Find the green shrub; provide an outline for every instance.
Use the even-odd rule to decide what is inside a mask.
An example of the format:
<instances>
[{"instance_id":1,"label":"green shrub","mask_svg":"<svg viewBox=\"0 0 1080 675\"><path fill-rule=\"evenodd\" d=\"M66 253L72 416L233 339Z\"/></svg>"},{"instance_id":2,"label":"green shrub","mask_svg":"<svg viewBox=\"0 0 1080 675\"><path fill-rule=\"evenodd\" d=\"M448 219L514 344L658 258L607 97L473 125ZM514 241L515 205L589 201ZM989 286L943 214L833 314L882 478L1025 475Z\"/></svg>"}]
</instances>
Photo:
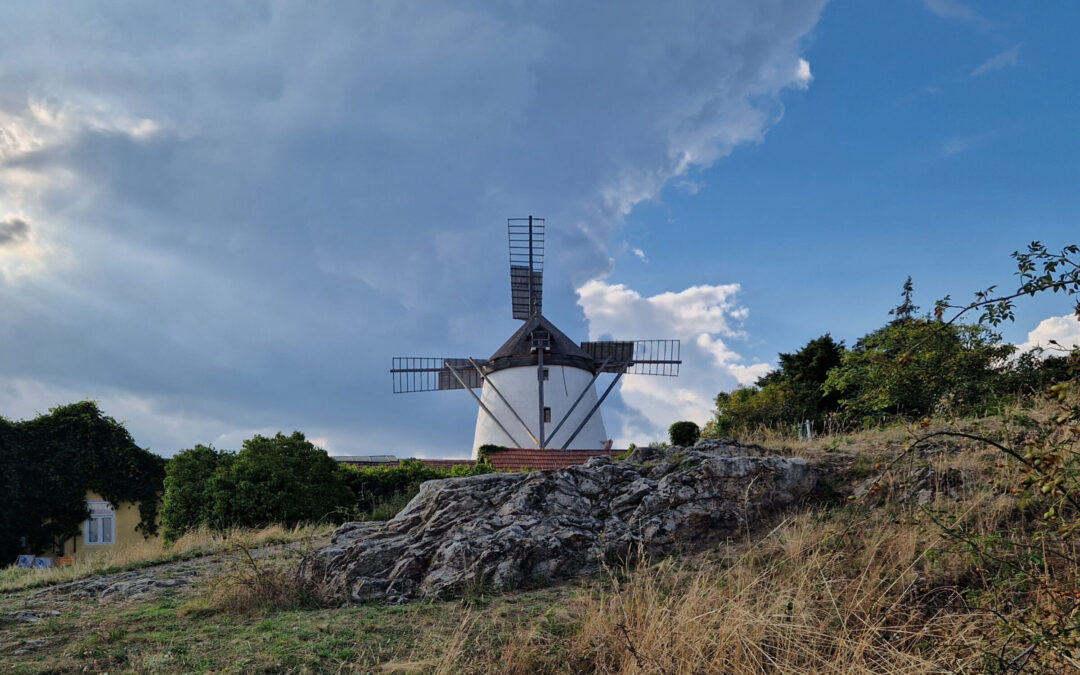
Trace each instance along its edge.
<instances>
[{"instance_id":1,"label":"green shrub","mask_svg":"<svg viewBox=\"0 0 1080 675\"><path fill-rule=\"evenodd\" d=\"M257 435L243 442L241 450L235 454L200 445L180 452L170 460L166 470L165 493L162 518L167 540L174 540L187 531L204 525L219 530L235 527L260 527L275 523L290 526L327 520L336 521L354 510L355 499L337 462L307 440L301 432L295 432L289 436L279 433L272 437Z\"/></svg>"},{"instance_id":2,"label":"green shrub","mask_svg":"<svg viewBox=\"0 0 1080 675\"><path fill-rule=\"evenodd\" d=\"M418 459L405 459L396 466L357 467L350 465L341 465L341 472L345 483L353 493L358 514L370 514L381 505L388 503L396 503L405 497L401 507L418 491L421 483L428 480L479 475L493 472L491 465L486 462L478 462L473 466L460 465L448 468L432 467L426 466Z\"/></svg>"},{"instance_id":3,"label":"green shrub","mask_svg":"<svg viewBox=\"0 0 1080 675\"><path fill-rule=\"evenodd\" d=\"M700 437L700 429L697 424L691 421L680 421L672 424L669 428L669 436L671 445L687 447L692 446L697 442Z\"/></svg>"},{"instance_id":4,"label":"green shrub","mask_svg":"<svg viewBox=\"0 0 1080 675\"><path fill-rule=\"evenodd\" d=\"M207 498L211 505L210 524L215 528L244 527L260 527L275 523L287 525L341 518L339 514L353 506L354 499L337 462L297 431L289 436L279 433L270 438L259 435L245 441L240 452L233 457L219 463L206 487Z\"/></svg>"},{"instance_id":5,"label":"green shrub","mask_svg":"<svg viewBox=\"0 0 1080 675\"><path fill-rule=\"evenodd\" d=\"M483 444L478 449L478 459L485 462L490 460L491 455L507 450L508 447L494 444Z\"/></svg>"},{"instance_id":6,"label":"green shrub","mask_svg":"<svg viewBox=\"0 0 1080 675\"><path fill-rule=\"evenodd\" d=\"M208 491L210 482L219 466L231 461L234 456L230 453L216 450L212 446L197 445L193 448L183 450L172 457L166 465L162 511L162 522L165 540L171 543L187 531L210 524L213 509L212 495Z\"/></svg>"}]
</instances>

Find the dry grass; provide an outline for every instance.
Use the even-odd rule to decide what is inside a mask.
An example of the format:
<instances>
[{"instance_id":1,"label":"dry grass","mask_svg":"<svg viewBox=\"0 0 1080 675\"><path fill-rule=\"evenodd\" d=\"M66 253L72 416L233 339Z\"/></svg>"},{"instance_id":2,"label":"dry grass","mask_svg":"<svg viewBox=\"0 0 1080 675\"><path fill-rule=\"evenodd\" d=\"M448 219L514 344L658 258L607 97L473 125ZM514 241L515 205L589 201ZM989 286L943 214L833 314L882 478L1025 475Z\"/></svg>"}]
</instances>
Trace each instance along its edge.
<instances>
[{"instance_id":1,"label":"dry grass","mask_svg":"<svg viewBox=\"0 0 1080 675\"><path fill-rule=\"evenodd\" d=\"M688 567L669 561L650 568L638 566L624 583L615 582L611 593L594 595L587 601L584 625L576 651L597 673L642 672L671 673L714 672L751 673L917 673L961 669L975 664L956 657L951 647L966 641L976 628L969 616L942 611L928 614L918 601L922 547L916 534L905 527L859 534L857 544L848 533L805 516L783 526L775 545L754 548L725 570L709 566Z\"/></svg>"},{"instance_id":2,"label":"dry grass","mask_svg":"<svg viewBox=\"0 0 1080 675\"><path fill-rule=\"evenodd\" d=\"M683 674L711 672L738 673L912 673L982 671L983 655L971 646L980 644L980 636L993 629L993 621L943 601L923 553L938 542L911 524L876 523L869 531L821 513L804 513L788 519L734 558L699 556L650 564L641 560L630 568L610 571L605 581L579 593L567 609L566 634L552 634L550 620L518 626L509 639L494 651L482 648L487 630L473 617L467 617L448 646L438 672L574 672Z\"/></svg>"},{"instance_id":3,"label":"dry grass","mask_svg":"<svg viewBox=\"0 0 1080 675\"><path fill-rule=\"evenodd\" d=\"M313 540L329 534L333 528L328 525L308 525L289 528L277 524L257 530L245 529L218 531L202 528L189 532L171 544L165 544L161 538L145 540L134 544L113 547L78 560L74 565L43 570L20 570L13 568L3 570L0 579L0 593L67 582L95 575L112 573L200 556L224 552L240 544L250 548L255 547Z\"/></svg>"},{"instance_id":4,"label":"dry grass","mask_svg":"<svg viewBox=\"0 0 1080 675\"><path fill-rule=\"evenodd\" d=\"M807 456L819 464L832 462L838 469L830 475L846 489L871 477L887 485L905 486L916 469L929 466L940 483L924 508L887 488L872 498L794 513L767 533L724 544L710 552L612 570L570 600L557 621L550 616L504 627L482 614L467 616L446 646L439 672L557 673L566 672L687 674L692 673L836 673L1037 672L1052 672L1065 662L1039 648L1039 664L1024 655L1040 639L1036 631L1011 628L1028 624L1032 608L1047 603L1045 584L1018 585L1015 567L996 566L976 552L980 546L1006 538L1024 545L1034 542L1038 523L1025 515L1022 502L1013 492L1024 470L995 450L972 440L944 439L906 454L903 448L920 430L894 426L782 448L781 453ZM1080 549L1039 563L1041 573L1055 580L1053 588L1080 588ZM1006 420L973 420L952 427L987 435L1016 432ZM963 531L966 541L947 534L946 530ZM1024 409L1026 416L1046 412Z\"/></svg>"},{"instance_id":5,"label":"dry grass","mask_svg":"<svg viewBox=\"0 0 1080 675\"><path fill-rule=\"evenodd\" d=\"M226 613L241 615L295 609L307 609L326 606L326 595L304 583L296 573L296 563L307 552L304 548L292 549L274 557L256 558L249 547L237 541L231 548L231 555L221 573L211 580L201 593L188 601L180 610L180 616Z\"/></svg>"}]
</instances>

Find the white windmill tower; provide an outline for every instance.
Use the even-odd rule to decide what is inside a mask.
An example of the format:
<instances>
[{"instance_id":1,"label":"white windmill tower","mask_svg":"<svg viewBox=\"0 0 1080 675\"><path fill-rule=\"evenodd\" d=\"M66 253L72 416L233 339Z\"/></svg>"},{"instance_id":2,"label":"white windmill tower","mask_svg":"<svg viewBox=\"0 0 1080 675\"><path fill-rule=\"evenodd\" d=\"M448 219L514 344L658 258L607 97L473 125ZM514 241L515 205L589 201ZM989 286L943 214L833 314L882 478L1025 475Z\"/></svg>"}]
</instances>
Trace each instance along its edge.
<instances>
[{"instance_id":1,"label":"white windmill tower","mask_svg":"<svg viewBox=\"0 0 1080 675\"><path fill-rule=\"evenodd\" d=\"M681 364L679 340L604 341L575 343L541 314L545 220L532 217L508 219L512 311L514 318L524 320L523 325L488 359L460 358L394 357L391 370L395 393L458 389L469 391L479 406L473 445L473 457L481 445L490 444L521 448L600 449L608 438L598 409L624 374L677 376ZM598 398L595 383L604 372L615 375ZM472 389L482 389L479 397Z\"/></svg>"}]
</instances>

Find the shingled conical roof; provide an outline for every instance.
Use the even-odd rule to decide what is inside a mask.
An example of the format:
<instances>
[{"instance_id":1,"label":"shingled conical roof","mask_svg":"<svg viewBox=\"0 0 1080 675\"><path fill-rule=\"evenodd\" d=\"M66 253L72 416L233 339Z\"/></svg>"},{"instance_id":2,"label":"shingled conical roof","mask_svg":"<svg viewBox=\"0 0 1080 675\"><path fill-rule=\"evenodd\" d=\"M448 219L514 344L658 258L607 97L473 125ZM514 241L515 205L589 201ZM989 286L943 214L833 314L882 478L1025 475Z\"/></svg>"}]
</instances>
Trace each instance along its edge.
<instances>
[{"instance_id":1,"label":"shingled conical roof","mask_svg":"<svg viewBox=\"0 0 1080 675\"><path fill-rule=\"evenodd\" d=\"M544 354L545 365L566 365L592 371L595 366L593 358L570 338L561 331L542 315L534 315L521 326L489 359L487 365L490 371L513 367L533 365L537 364L536 354L532 351L532 336L535 331L546 331L550 337L550 345Z\"/></svg>"}]
</instances>

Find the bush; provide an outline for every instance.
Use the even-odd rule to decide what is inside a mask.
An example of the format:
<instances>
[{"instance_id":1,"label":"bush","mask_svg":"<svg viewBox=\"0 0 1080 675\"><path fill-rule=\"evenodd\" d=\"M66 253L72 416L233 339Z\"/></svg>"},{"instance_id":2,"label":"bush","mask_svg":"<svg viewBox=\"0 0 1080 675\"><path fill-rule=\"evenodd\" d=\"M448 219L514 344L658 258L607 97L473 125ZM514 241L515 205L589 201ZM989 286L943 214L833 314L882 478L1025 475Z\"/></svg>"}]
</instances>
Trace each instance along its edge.
<instances>
[{"instance_id":1,"label":"bush","mask_svg":"<svg viewBox=\"0 0 1080 675\"><path fill-rule=\"evenodd\" d=\"M163 515L167 538L172 541L187 531L203 526L221 530L237 527L261 527L272 524L293 525L329 520L338 521L354 510L355 500L337 463L324 450L313 445L298 431L289 436L279 433L272 437L255 436L245 441L239 453L233 454L202 445L178 453L168 464Z\"/></svg>"},{"instance_id":2,"label":"bush","mask_svg":"<svg viewBox=\"0 0 1080 675\"><path fill-rule=\"evenodd\" d=\"M843 342L835 342L828 333L809 342L795 353L779 353L779 368L758 379L755 386L738 389L730 393L720 393L716 400L716 417L706 425L705 435L714 438L731 436L765 428L789 428L808 420L820 427L838 407L839 393L826 391L823 386L830 372L841 363L846 353Z\"/></svg>"},{"instance_id":3,"label":"bush","mask_svg":"<svg viewBox=\"0 0 1080 675\"><path fill-rule=\"evenodd\" d=\"M697 424L691 421L680 421L672 424L669 428L669 437L672 445L686 447L692 446L697 442L700 437L700 430Z\"/></svg>"},{"instance_id":4,"label":"bush","mask_svg":"<svg viewBox=\"0 0 1080 675\"><path fill-rule=\"evenodd\" d=\"M166 541L174 541L186 532L209 524L213 511L212 497L208 490L210 483L218 468L232 460L232 454L215 450L212 446L197 445L193 448L184 450L170 459L167 465L164 483L165 488L162 510L162 523Z\"/></svg>"},{"instance_id":5,"label":"bush","mask_svg":"<svg viewBox=\"0 0 1080 675\"><path fill-rule=\"evenodd\" d=\"M509 449L505 446L493 444L482 444L477 451L479 461L484 462L489 461L491 456L498 453Z\"/></svg>"},{"instance_id":6,"label":"bush","mask_svg":"<svg viewBox=\"0 0 1080 675\"><path fill-rule=\"evenodd\" d=\"M359 514L371 514L378 509L380 516L392 516L387 507L392 504L400 510L419 489L421 483L428 480L479 475L493 472L491 465L486 462L479 462L474 466L456 466L448 468L430 467L415 459L405 459L396 466L380 466L359 468L347 464L341 467L345 484L350 488L354 496L356 509Z\"/></svg>"},{"instance_id":7,"label":"bush","mask_svg":"<svg viewBox=\"0 0 1080 675\"><path fill-rule=\"evenodd\" d=\"M272 439L258 435L245 441L236 457L220 462L205 489L211 507L210 524L217 528L240 527L259 527L274 523L287 525L337 519L354 505L355 500L344 479L338 463L296 431L289 437L279 432Z\"/></svg>"}]
</instances>

